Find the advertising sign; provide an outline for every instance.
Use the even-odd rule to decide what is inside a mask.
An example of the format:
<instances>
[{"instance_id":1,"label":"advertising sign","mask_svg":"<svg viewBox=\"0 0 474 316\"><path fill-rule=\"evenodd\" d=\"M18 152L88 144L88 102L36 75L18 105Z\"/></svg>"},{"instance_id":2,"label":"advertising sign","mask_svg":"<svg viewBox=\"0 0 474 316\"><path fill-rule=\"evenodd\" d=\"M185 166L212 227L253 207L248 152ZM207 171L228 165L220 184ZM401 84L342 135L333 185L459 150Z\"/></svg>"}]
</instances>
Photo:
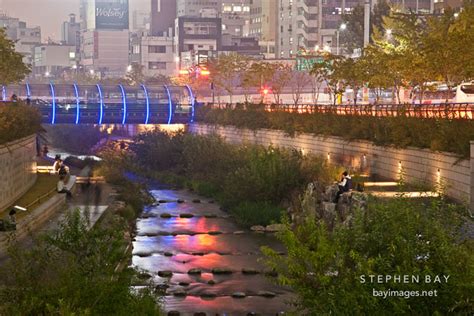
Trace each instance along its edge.
<instances>
[{"instance_id":1,"label":"advertising sign","mask_svg":"<svg viewBox=\"0 0 474 316\"><path fill-rule=\"evenodd\" d=\"M95 0L95 15L96 29L104 29L123 30L129 28L129 5L128 0Z\"/></svg>"}]
</instances>

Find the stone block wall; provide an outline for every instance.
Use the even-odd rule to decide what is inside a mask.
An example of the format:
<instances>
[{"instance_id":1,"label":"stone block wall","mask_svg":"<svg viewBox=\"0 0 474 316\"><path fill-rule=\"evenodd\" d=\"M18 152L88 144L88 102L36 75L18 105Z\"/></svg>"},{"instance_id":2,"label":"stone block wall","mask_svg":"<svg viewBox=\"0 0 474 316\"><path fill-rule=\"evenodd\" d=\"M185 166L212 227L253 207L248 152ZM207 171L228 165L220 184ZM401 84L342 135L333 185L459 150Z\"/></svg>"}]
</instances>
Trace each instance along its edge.
<instances>
[{"instance_id":1,"label":"stone block wall","mask_svg":"<svg viewBox=\"0 0 474 316\"><path fill-rule=\"evenodd\" d=\"M344 165L349 169L366 171L391 179L399 179L402 173L406 182L417 183L423 183L435 187L441 184L445 189L446 194L462 203L471 204L471 209L474 209L474 189L470 186L474 178L474 142L471 143L471 160L462 160L454 154L442 152L433 152L427 149L382 147L366 141L347 141L337 137L319 137L309 134L301 134L295 137L291 137L279 130L259 130L255 131L230 127L201 124L190 124L189 131L196 134L204 134L216 133L232 143L241 143L245 142L259 144L267 146L271 145L288 148L292 148L303 151L303 153L321 155L332 162Z\"/></svg>"},{"instance_id":2,"label":"stone block wall","mask_svg":"<svg viewBox=\"0 0 474 316\"><path fill-rule=\"evenodd\" d=\"M32 135L22 139L5 144L0 146L0 210L7 208L31 188L31 187L35 182L37 177L36 170L36 135Z\"/></svg>"}]
</instances>

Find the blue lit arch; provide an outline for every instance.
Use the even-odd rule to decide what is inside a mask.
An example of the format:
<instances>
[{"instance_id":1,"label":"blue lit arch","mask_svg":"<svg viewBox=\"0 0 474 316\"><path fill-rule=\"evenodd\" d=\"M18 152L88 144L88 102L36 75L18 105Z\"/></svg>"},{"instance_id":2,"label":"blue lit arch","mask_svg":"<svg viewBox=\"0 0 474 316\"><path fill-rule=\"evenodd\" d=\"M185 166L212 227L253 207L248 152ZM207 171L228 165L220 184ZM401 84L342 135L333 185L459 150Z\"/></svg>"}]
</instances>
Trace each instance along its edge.
<instances>
[{"instance_id":1,"label":"blue lit arch","mask_svg":"<svg viewBox=\"0 0 474 316\"><path fill-rule=\"evenodd\" d=\"M56 116L56 107L55 92L53 83L51 83L49 84L51 93L52 101L52 113L51 124L53 125L55 124Z\"/></svg>"},{"instance_id":2,"label":"blue lit arch","mask_svg":"<svg viewBox=\"0 0 474 316\"><path fill-rule=\"evenodd\" d=\"M127 108L126 95L124 89L122 85L119 85L119 87L121 91L122 95L123 113L122 121L122 125L125 124L126 120L127 112Z\"/></svg>"},{"instance_id":3,"label":"blue lit arch","mask_svg":"<svg viewBox=\"0 0 474 316\"><path fill-rule=\"evenodd\" d=\"M148 92L146 86L143 84L141 84L142 89L144 90L146 101L146 112L145 123L143 124L148 124L149 120L150 110L150 106Z\"/></svg>"},{"instance_id":4,"label":"blue lit arch","mask_svg":"<svg viewBox=\"0 0 474 316\"><path fill-rule=\"evenodd\" d=\"M172 103L171 94L169 89L165 84L164 87L167 93L169 102L169 110L168 125L171 124L172 116L172 107L173 107Z\"/></svg>"},{"instance_id":5,"label":"blue lit arch","mask_svg":"<svg viewBox=\"0 0 474 316\"><path fill-rule=\"evenodd\" d=\"M187 90L188 89L191 100L191 107L192 105L191 112L192 110L190 122L192 123L194 122L195 110L195 98L192 91L191 87L188 85L186 85Z\"/></svg>"},{"instance_id":6,"label":"blue lit arch","mask_svg":"<svg viewBox=\"0 0 474 316\"><path fill-rule=\"evenodd\" d=\"M80 103L78 87L76 83L73 84L73 85L75 93L76 101L76 117L75 124L79 124L80 116Z\"/></svg>"},{"instance_id":7,"label":"blue lit arch","mask_svg":"<svg viewBox=\"0 0 474 316\"><path fill-rule=\"evenodd\" d=\"M100 105L99 110L99 117L98 124L101 125L102 123L103 118L103 114L104 108L103 110L104 104L103 99L102 90L99 84L96 84L97 89L98 89Z\"/></svg>"}]
</instances>

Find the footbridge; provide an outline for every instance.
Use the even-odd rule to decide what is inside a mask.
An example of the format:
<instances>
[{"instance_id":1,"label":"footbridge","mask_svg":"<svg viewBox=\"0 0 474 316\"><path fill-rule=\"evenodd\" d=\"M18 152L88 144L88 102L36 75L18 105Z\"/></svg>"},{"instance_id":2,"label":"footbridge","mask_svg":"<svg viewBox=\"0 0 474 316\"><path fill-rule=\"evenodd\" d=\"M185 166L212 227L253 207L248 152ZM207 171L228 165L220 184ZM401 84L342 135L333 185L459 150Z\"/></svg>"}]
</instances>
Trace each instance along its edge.
<instances>
[{"instance_id":1,"label":"footbridge","mask_svg":"<svg viewBox=\"0 0 474 316\"><path fill-rule=\"evenodd\" d=\"M158 86L149 86L142 84L136 86L104 84L32 84L26 83L12 86L2 86L0 100L5 101L23 100L28 104L38 108L42 115L42 123L47 124L162 124L189 123L194 121L195 99L191 87L170 85Z\"/></svg>"}]
</instances>

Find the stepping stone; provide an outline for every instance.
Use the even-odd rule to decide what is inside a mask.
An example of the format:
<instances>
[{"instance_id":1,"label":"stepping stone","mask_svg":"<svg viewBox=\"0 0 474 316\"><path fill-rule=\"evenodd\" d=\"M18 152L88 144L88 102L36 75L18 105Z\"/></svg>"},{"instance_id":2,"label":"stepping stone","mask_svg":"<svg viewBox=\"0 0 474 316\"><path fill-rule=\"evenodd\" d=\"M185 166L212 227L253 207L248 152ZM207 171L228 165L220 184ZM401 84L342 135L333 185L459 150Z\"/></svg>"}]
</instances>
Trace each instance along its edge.
<instances>
[{"instance_id":1,"label":"stepping stone","mask_svg":"<svg viewBox=\"0 0 474 316\"><path fill-rule=\"evenodd\" d=\"M236 231L232 233L236 235L244 234L246 232L244 231Z\"/></svg>"},{"instance_id":2,"label":"stepping stone","mask_svg":"<svg viewBox=\"0 0 474 316\"><path fill-rule=\"evenodd\" d=\"M269 291L260 291L256 294L259 296L270 298L272 298L276 296L277 295L273 292Z\"/></svg>"},{"instance_id":3,"label":"stepping stone","mask_svg":"<svg viewBox=\"0 0 474 316\"><path fill-rule=\"evenodd\" d=\"M197 256L204 256L204 252L193 252L192 255Z\"/></svg>"},{"instance_id":4,"label":"stepping stone","mask_svg":"<svg viewBox=\"0 0 474 316\"><path fill-rule=\"evenodd\" d=\"M173 216L171 214L167 213L164 213L160 214L160 217L163 218L170 218Z\"/></svg>"},{"instance_id":5,"label":"stepping stone","mask_svg":"<svg viewBox=\"0 0 474 316\"><path fill-rule=\"evenodd\" d=\"M243 268L242 271L243 274L250 275L254 275L259 273L259 271L255 269L247 268Z\"/></svg>"},{"instance_id":6,"label":"stepping stone","mask_svg":"<svg viewBox=\"0 0 474 316\"><path fill-rule=\"evenodd\" d=\"M141 215L141 219L142 218L144 219L157 217L157 215L152 213L145 213Z\"/></svg>"},{"instance_id":7,"label":"stepping stone","mask_svg":"<svg viewBox=\"0 0 474 316\"><path fill-rule=\"evenodd\" d=\"M164 252L164 256L168 257L172 257L173 255L173 253L169 252Z\"/></svg>"},{"instance_id":8,"label":"stepping stone","mask_svg":"<svg viewBox=\"0 0 474 316\"><path fill-rule=\"evenodd\" d=\"M166 200L160 200L157 202L162 203L168 203L168 201Z\"/></svg>"},{"instance_id":9,"label":"stepping stone","mask_svg":"<svg viewBox=\"0 0 474 316\"><path fill-rule=\"evenodd\" d=\"M171 235L171 233L163 231L159 231L157 235L162 236L167 236Z\"/></svg>"},{"instance_id":10,"label":"stepping stone","mask_svg":"<svg viewBox=\"0 0 474 316\"><path fill-rule=\"evenodd\" d=\"M231 252L218 252L216 253L222 256L229 255L231 255Z\"/></svg>"},{"instance_id":11,"label":"stepping stone","mask_svg":"<svg viewBox=\"0 0 474 316\"><path fill-rule=\"evenodd\" d=\"M217 297L217 294L208 292L204 292L206 293L202 293L201 296L200 294L201 298L213 298Z\"/></svg>"},{"instance_id":12,"label":"stepping stone","mask_svg":"<svg viewBox=\"0 0 474 316\"><path fill-rule=\"evenodd\" d=\"M152 277L152 275L148 273L144 272L140 273L137 276L138 278L143 280L144 279L148 279Z\"/></svg>"},{"instance_id":13,"label":"stepping stone","mask_svg":"<svg viewBox=\"0 0 474 316\"><path fill-rule=\"evenodd\" d=\"M180 218L190 218L194 217L194 215L189 213L182 213L181 215L180 213Z\"/></svg>"},{"instance_id":14,"label":"stepping stone","mask_svg":"<svg viewBox=\"0 0 474 316\"><path fill-rule=\"evenodd\" d=\"M201 274L201 270L196 268L192 268L194 269L190 269L188 272L188 274L195 275L199 275Z\"/></svg>"},{"instance_id":15,"label":"stepping stone","mask_svg":"<svg viewBox=\"0 0 474 316\"><path fill-rule=\"evenodd\" d=\"M218 235L223 233L219 231L218 231L209 231L208 234L211 235Z\"/></svg>"},{"instance_id":16,"label":"stepping stone","mask_svg":"<svg viewBox=\"0 0 474 316\"><path fill-rule=\"evenodd\" d=\"M263 232L265 231L265 227L260 225L254 225L256 226L252 226L251 229L252 231L259 232Z\"/></svg>"},{"instance_id":17,"label":"stepping stone","mask_svg":"<svg viewBox=\"0 0 474 316\"><path fill-rule=\"evenodd\" d=\"M183 289L179 289L175 290L172 294L175 296L179 297L183 297L187 296L187 292Z\"/></svg>"},{"instance_id":18,"label":"stepping stone","mask_svg":"<svg viewBox=\"0 0 474 316\"><path fill-rule=\"evenodd\" d=\"M215 214L205 214L204 217L207 218L217 218L217 215Z\"/></svg>"},{"instance_id":19,"label":"stepping stone","mask_svg":"<svg viewBox=\"0 0 474 316\"><path fill-rule=\"evenodd\" d=\"M178 283L180 286L184 286L185 287L190 285L190 283L188 282L180 282Z\"/></svg>"},{"instance_id":20,"label":"stepping stone","mask_svg":"<svg viewBox=\"0 0 474 316\"><path fill-rule=\"evenodd\" d=\"M192 202L195 203L201 203L201 200L199 199L193 199Z\"/></svg>"},{"instance_id":21,"label":"stepping stone","mask_svg":"<svg viewBox=\"0 0 474 316\"><path fill-rule=\"evenodd\" d=\"M247 295L243 292L234 292L233 294L232 292L232 297L235 298L245 298L246 296Z\"/></svg>"},{"instance_id":22,"label":"stepping stone","mask_svg":"<svg viewBox=\"0 0 474 316\"><path fill-rule=\"evenodd\" d=\"M213 268L212 271L213 274L218 274L216 275L223 274L231 274L233 273L232 270L224 268Z\"/></svg>"},{"instance_id":23,"label":"stepping stone","mask_svg":"<svg viewBox=\"0 0 474 316\"><path fill-rule=\"evenodd\" d=\"M139 252L132 254L140 257L148 257L152 255L152 253L150 252Z\"/></svg>"},{"instance_id":24,"label":"stepping stone","mask_svg":"<svg viewBox=\"0 0 474 316\"><path fill-rule=\"evenodd\" d=\"M158 274L158 276L163 277L169 278L172 277L173 273L170 271L159 271Z\"/></svg>"},{"instance_id":25,"label":"stepping stone","mask_svg":"<svg viewBox=\"0 0 474 316\"><path fill-rule=\"evenodd\" d=\"M178 311L169 311L167 315L170 316L180 316L180 312Z\"/></svg>"},{"instance_id":26,"label":"stepping stone","mask_svg":"<svg viewBox=\"0 0 474 316\"><path fill-rule=\"evenodd\" d=\"M163 296L166 292L166 291L169 287L169 285L162 283L164 284L158 284L155 288L155 292L158 293L163 294Z\"/></svg>"},{"instance_id":27,"label":"stepping stone","mask_svg":"<svg viewBox=\"0 0 474 316\"><path fill-rule=\"evenodd\" d=\"M215 281L211 279L212 280L210 280L206 283L210 285L215 285L216 283L216 281Z\"/></svg>"},{"instance_id":28,"label":"stepping stone","mask_svg":"<svg viewBox=\"0 0 474 316\"><path fill-rule=\"evenodd\" d=\"M186 202L184 200L180 199L179 200L178 198L177 203L181 203L179 204Z\"/></svg>"}]
</instances>

